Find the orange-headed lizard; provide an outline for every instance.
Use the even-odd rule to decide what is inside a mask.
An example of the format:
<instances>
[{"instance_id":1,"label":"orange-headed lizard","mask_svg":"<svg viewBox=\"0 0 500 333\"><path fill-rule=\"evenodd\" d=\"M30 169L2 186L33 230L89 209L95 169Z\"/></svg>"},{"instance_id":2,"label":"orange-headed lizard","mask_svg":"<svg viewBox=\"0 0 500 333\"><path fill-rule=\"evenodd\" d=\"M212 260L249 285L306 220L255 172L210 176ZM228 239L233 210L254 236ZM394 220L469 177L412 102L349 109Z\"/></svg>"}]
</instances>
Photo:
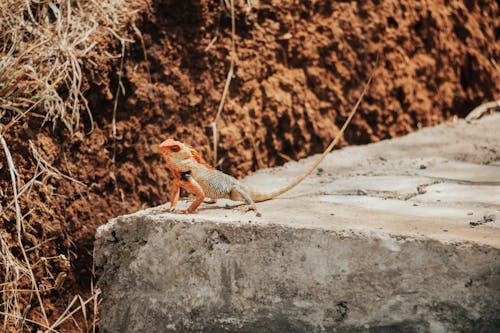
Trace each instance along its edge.
<instances>
[{"instance_id":1,"label":"orange-headed lizard","mask_svg":"<svg viewBox=\"0 0 500 333\"><path fill-rule=\"evenodd\" d=\"M159 146L159 150L165 158L168 167L173 175L173 188L170 197L170 207L167 211L174 211L179 197L181 187L196 196L195 200L191 204L187 210L178 212L187 213L194 213L206 197L213 200L225 198L237 201L242 201L246 203L248 209L256 210L255 202L260 202L269 200L279 196L293 188L309 175L316 168L339 141L349 123L356 112L370 84L373 74L373 72L364 88L363 92L356 103L338 134L319 158L310 166L308 170L298 177L288 185L284 187L268 193L264 193L254 189L249 188L241 183L235 178L220 171L215 169L205 162L193 148L178 141L172 139L168 139L162 142Z\"/></svg>"}]
</instances>

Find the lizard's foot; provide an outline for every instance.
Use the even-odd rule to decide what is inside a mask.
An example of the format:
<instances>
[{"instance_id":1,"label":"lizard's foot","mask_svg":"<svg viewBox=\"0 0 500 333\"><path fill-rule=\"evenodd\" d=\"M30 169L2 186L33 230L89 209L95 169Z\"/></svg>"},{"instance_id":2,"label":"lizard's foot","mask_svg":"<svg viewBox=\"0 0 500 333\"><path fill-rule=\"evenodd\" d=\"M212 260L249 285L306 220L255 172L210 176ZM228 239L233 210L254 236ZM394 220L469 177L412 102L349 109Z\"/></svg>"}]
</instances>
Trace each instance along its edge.
<instances>
[{"instance_id":1,"label":"lizard's foot","mask_svg":"<svg viewBox=\"0 0 500 333\"><path fill-rule=\"evenodd\" d=\"M204 203L209 204L214 204L218 201L217 200L209 198L206 198L204 201Z\"/></svg>"},{"instance_id":2,"label":"lizard's foot","mask_svg":"<svg viewBox=\"0 0 500 333\"><path fill-rule=\"evenodd\" d=\"M189 211L188 209L176 210L175 207L171 207L167 209L155 209L154 212L161 213L166 213L183 214L193 214L197 212L195 211Z\"/></svg>"},{"instance_id":3,"label":"lizard's foot","mask_svg":"<svg viewBox=\"0 0 500 333\"><path fill-rule=\"evenodd\" d=\"M195 214L198 212L194 211L190 211L189 209L185 209L183 210L179 210L175 211L175 213L180 214Z\"/></svg>"},{"instance_id":4,"label":"lizard's foot","mask_svg":"<svg viewBox=\"0 0 500 333\"><path fill-rule=\"evenodd\" d=\"M157 208L153 209L153 212L158 213L162 213L173 212L175 211L175 207L170 207L168 208Z\"/></svg>"},{"instance_id":5,"label":"lizard's foot","mask_svg":"<svg viewBox=\"0 0 500 333\"><path fill-rule=\"evenodd\" d=\"M245 205L241 205L235 208L234 209L245 213L250 211L254 211L258 213L257 211L257 207L253 204L249 205L247 204L243 204Z\"/></svg>"}]
</instances>

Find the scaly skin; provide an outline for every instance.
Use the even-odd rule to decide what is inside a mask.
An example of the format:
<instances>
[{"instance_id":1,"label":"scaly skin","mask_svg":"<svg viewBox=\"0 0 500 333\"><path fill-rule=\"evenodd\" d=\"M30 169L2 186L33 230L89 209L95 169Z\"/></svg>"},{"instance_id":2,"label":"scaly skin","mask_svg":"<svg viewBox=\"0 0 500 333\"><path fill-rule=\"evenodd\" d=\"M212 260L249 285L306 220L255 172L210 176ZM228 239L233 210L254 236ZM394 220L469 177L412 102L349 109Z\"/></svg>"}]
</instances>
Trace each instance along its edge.
<instances>
[{"instance_id":1,"label":"scaly skin","mask_svg":"<svg viewBox=\"0 0 500 333\"><path fill-rule=\"evenodd\" d=\"M204 161L194 149L178 141L167 139L159 145L159 149L166 159L167 165L174 177L173 183L173 187L170 199L171 206L168 211L174 211L179 197L180 187L197 196L185 213L193 213L203 201L205 197L215 200L225 198L237 201L245 201L249 209L255 210L255 203L248 189L235 178L211 167Z\"/></svg>"},{"instance_id":2,"label":"scaly skin","mask_svg":"<svg viewBox=\"0 0 500 333\"><path fill-rule=\"evenodd\" d=\"M168 211L174 211L178 200L181 187L185 189L196 196L194 200L186 211L181 211L184 213L194 213L203 201L205 197L215 200L225 198L237 201L244 201L247 205L246 209L256 210L255 202L259 202L272 199L288 191L293 188L314 171L332 149L337 144L358 108L371 82L373 75L373 71L370 77L366 84L362 93L357 102L351 111L348 118L337 135L319 158L310 166L308 170L285 187L269 193L257 191L248 188L242 184L235 178L213 168L204 161L194 149L178 141L171 139L167 139L159 145L159 149L165 158L168 166L173 175L173 187L170 199L171 205Z\"/></svg>"}]
</instances>

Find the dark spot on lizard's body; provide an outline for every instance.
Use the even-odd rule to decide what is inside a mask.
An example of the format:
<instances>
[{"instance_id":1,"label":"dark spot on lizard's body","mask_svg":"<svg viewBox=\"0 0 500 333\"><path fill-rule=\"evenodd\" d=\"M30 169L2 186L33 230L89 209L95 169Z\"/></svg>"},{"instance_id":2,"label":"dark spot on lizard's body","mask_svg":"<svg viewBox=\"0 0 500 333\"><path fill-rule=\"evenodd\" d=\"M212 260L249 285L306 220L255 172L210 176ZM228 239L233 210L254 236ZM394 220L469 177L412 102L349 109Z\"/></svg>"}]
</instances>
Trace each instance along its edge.
<instances>
[{"instance_id":1,"label":"dark spot on lizard's body","mask_svg":"<svg viewBox=\"0 0 500 333\"><path fill-rule=\"evenodd\" d=\"M182 172L181 175L181 180L185 181L189 181L189 177L191 176L191 171L184 171L186 172Z\"/></svg>"}]
</instances>

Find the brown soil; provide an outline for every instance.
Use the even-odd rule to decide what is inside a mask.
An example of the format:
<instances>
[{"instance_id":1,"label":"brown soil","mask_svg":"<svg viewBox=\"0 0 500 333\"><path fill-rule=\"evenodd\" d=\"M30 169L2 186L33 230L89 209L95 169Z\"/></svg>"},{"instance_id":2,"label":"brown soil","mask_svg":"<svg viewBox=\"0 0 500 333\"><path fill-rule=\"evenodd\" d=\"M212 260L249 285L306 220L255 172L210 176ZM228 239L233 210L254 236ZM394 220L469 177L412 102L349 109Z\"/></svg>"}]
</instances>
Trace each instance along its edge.
<instances>
[{"instance_id":1,"label":"brown soil","mask_svg":"<svg viewBox=\"0 0 500 333\"><path fill-rule=\"evenodd\" d=\"M236 10L237 58L235 72L220 123L219 169L237 176L243 176L261 167L270 167L322 151L337 132L360 93L380 52L380 61L370 90L347 132L343 144L362 144L402 135L421 127L434 125L454 116L464 117L475 105L500 97L500 13L498 1L380 1L372 0L356 2L311 1L301 2L264 1L250 9L241 2ZM93 116L93 125L83 112L80 130L73 135L60 125L43 124L37 117L4 133L23 183L32 179L36 167L29 148L30 140L48 162L63 173L86 184L82 186L61 177L51 177L45 186L35 184L22 209L29 222L23 241L26 248L45 242L29 255L34 262L39 257L55 258L48 261L53 277L65 271L68 275L62 290L47 291L46 300L50 318L57 318L73 294L89 292L92 264L92 244L96 228L115 216L167 202L170 177L154 145L170 136L192 145L209 161L213 159L211 127L224 87L230 59L231 23L229 11L217 1L186 1L158 0L144 3L139 20L129 30L136 42L127 46L122 78L124 93L120 94L116 116L116 138L112 132L113 107L120 74L120 61L103 60L102 51L120 53L120 44L102 41L90 59L84 60L85 90ZM6 199L12 194L8 170L1 152L0 181ZM0 222L0 226L10 235L15 249L15 224L12 219ZM56 279L47 277L47 268L38 264L34 272L50 286ZM37 318L37 303L33 299L30 317ZM66 330L77 330L69 322Z\"/></svg>"}]
</instances>

